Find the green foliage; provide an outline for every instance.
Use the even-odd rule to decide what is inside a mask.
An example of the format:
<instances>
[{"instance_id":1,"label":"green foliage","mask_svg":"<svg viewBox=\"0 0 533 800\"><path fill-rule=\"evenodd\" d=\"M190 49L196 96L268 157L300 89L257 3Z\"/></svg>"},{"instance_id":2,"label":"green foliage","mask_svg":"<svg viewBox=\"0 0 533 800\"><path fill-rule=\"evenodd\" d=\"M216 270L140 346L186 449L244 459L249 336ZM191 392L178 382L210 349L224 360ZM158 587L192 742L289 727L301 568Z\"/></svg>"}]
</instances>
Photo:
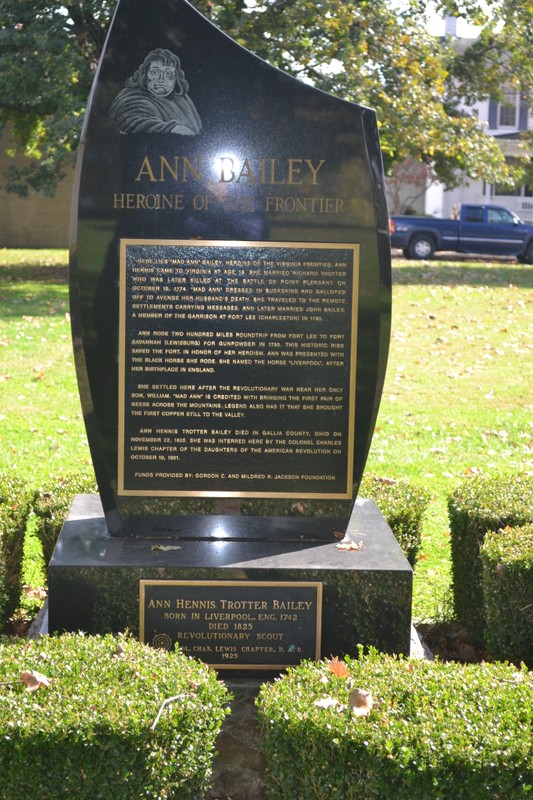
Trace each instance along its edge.
<instances>
[{"instance_id":1,"label":"green foliage","mask_svg":"<svg viewBox=\"0 0 533 800\"><path fill-rule=\"evenodd\" d=\"M65 171L65 165L72 161L78 144L85 105L115 2L111 0L87 0L83 2L63 3L56 0L3 0L0 10L0 129L9 125L10 139L8 154L20 153L28 158L27 165L21 168L13 164L5 176L7 189L26 196L30 188L51 195Z\"/></svg>"},{"instance_id":2,"label":"green foliage","mask_svg":"<svg viewBox=\"0 0 533 800\"><path fill-rule=\"evenodd\" d=\"M194 4L240 43L281 69L335 95L376 109L386 170L388 175L407 158L413 157L450 188L459 182L458 169L473 178L505 183L511 176L497 141L485 133L476 115L467 113L463 102L487 98L491 90L501 92L501 85L509 73L501 54L508 48L520 53L518 76L527 70L533 62L526 46L508 33L516 22L514 14L500 15L497 9L473 0L462 4L458 15L484 26L483 31L490 40L490 47L478 47L472 57L470 47L459 49L449 40L432 36L427 31L428 18L435 12L428 2L414 2L397 5L385 0L348 0L324 0L318 4L303 0L268 0L253 5L237 0L197 0ZM529 8L521 13L524 22L533 17ZM521 162L521 170L527 168L527 157ZM495 28L496 20L501 21L501 29Z\"/></svg>"},{"instance_id":3,"label":"green foliage","mask_svg":"<svg viewBox=\"0 0 533 800\"><path fill-rule=\"evenodd\" d=\"M454 604L457 618L468 627L475 638L482 641L485 624L483 606L482 569L480 552L487 531L496 531L507 526L521 526L533 521L533 477L523 474L506 476L501 475L489 478L479 476L466 480L448 497L448 512L450 523Z\"/></svg>"},{"instance_id":4,"label":"green foliage","mask_svg":"<svg viewBox=\"0 0 533 800\"><path fill-rule=\"evenodd\" d=\"M33 509L38 521L37 534L42 546L44 561L48 564L60 532L75 494L92 493L97 492L94 476L89 473L82 473L56 477L55 481L38 490Z\"/></svg>"},{"instance_id":5,"label":"green foliage","mask_svg":"<svg viewBox=\"0 0 533 800\"><path fill-rule=\"evenodd\" d=\"M33 498L31 491L23 481L11 476L0 474L0 630L18 603L21 591L21 569L25 532Z\"/></svg>"},{"instance_id":6,"label":"green foliage","mask_svg":"<svg viewBox=\"0 0 533 800\"><path fill-rule=\"evenodd\" d=\"M449 185L457 184L457 170L465 170L470 177L502 182L510 175L497 141L487 135L474 114L468 114L460 104L464 97L471 102L498 91L509 76L528 84L533 63L526 33L531 29L533 13L529 5L508 1L488 6L474 0L461 4L460 16L485 24L479 44L460 52L445 40L427 33L427 20L432 10L428 2L392 3L388 0L323 0L318 4L302 0L268 0L251 4L241 0L195 0L194 5L241 44L292 75L343 98L377 109L387 172L411 155ZM22 154L28 159L26 166L10 165L5 176L8 190L26 194L30 188L51 194L76 150L89 91L115 4L114 0L86 0L82 3L38 0L3 0L0 10L0 131L4 126L10 131L9 155Z\"/></svg>"},{"instance_id":7,"label":"green foliage","mask_svg":"<svg viewBox=\"0 0 533 800\"><path fill-rule=\"evenodd\" d=\"M469 47L463 58L457 61L454 74L458 91L463 93L467 99L489 92L495 99L502 100L505 91L511 86L523 93L524 98L530 97L533 85L533 64L529 44L533 36L533 9L526 3L517 3L513 0L501 0L501 2L491 4L479 18L482 29L478 40Z\"/></svg>"},{"instance_id":8,"label":"green foliage","mask_svg":"<svg viewBox=\"0 0 533 800\"><path fill-rule=\"evenodd\" d=\"M508 527L495 532L487 532L481 551L483 574L483 590L486 621L486 641L491 652L496 658L509 660L517 664L523 662L533 669L533 524L522 527Z\"/></svg>"},{"instance_id":9,"label":"green foliage","mask_svg":"<svg viewBox=\"0 0 533 800\"><path fill-rule=\"evenodd\" d=\"M280 681L262 686L258 699L270 800L379 800L482 800L517 800L533 795L533 674L498 663L474 665L396 659L373 652L356 662L346 658L349 675L346 679L332 673L327 662L305 663L289 671ZM355 716L350 706L350 694L355 688L370 692L375 704L367 716Z\"/></svg>"},{"instance_id":10,"label":"green foliage","mask_svg":"<svg viewBox=\"0 0 533 800\"><path fill-rule=\"evenodd\" d=\"M398 479L390 480L371 475L364 475L360 490L360 496L373 499L389 525L394 535L412 566L416 565L421 542L423 521L431 498L430 493L425 489L404 479Z\"/></svg>"},{"instance_id":11,"label":"green foliage","mask_svg":"<svg viewBox=\"0 0 533 800\"><path fill-rule=\"evenodd\" d=\"M203 796L208 786L215 740L226 712L227 691L206 666L181 654L154 650L128 637L92 637L71 634L60 637L0 644L0 679L3 685L0 699L0 800L47 800L51 798L74 797L78 800L96 800L111 795L117 800L137 798L193 800ZM41 687L34 693L27 691L18 678L23 671L37 671L51 682L49 687Z\"/></svg>"}]
</instances>

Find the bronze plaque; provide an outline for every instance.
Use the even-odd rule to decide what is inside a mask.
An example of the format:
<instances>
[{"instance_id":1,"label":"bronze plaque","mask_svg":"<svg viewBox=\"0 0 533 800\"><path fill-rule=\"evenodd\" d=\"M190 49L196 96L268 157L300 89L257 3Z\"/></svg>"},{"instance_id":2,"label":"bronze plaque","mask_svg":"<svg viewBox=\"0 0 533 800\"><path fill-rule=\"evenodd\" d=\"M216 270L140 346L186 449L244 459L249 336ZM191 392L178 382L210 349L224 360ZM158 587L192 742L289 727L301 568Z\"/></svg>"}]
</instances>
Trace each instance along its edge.
<instances>
[{"instance_id":1,"label":"bronze plaque","mask_svg":"<svg viewBox=\"0 0 533 800\"><path fill-rule=\"evenodd\" d=\"M349 499L352 490L356 359L358 250L356 245L124 240L121 246L119 384L119 453L118 492L123 495Z\"/></svg>"},{"instance_id":2,"label":"bronze plaque","mask_svg":"<svg viewBox=\"0 0 533 800\"><path fill-rule=\"evenodd\" d=\"M320 659L322 600L322 582L208 581L140 580L140 640L155 647L170 650L177 644L186 654L198 658L216 669L236 669L275 670L298 664L303 659Z\"/></svg>"}]
</instances>

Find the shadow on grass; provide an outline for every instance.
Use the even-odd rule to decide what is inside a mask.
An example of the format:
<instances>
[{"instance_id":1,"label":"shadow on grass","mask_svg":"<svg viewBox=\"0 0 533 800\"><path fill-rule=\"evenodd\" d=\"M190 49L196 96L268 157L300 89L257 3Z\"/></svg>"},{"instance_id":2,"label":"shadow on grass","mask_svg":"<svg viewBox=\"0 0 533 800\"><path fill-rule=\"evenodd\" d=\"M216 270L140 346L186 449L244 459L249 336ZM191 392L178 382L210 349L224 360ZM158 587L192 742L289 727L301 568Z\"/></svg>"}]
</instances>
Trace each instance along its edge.
<instances>
[{"instance_id":1,"label":"shadow on grass","mask_svg":"<svg viewBox=\"0 0 533 800\"><path fill-rule=\"evenodd\" d=\"M409 262L397 261L393 263L393 283L400 285L423 285L450 286L465 285L476 286L507 287L511 285L520 288L531 288L533 284L533 267L529 265L522 265L506 262L497 262L461 263L451 264L447 259L445 263L435 259L430 262Z\"/></svg>"},{"instance_id":2,"label":"shadow on grass","mask_svg":"<svg viewBox=\"0 0 533 800\"><path fill-rule=\"evenodd\" d=\"M27 283L31 282L48 283L59 283L64 284L68 282L68 265L63 265L28 264L21 266L0 266L0 283Z\"/></svg>"},{"instance_id":3,"label":"shadow on grass","mask_svg":"<svg viewBox=\"0 0 533 800\"><path fill-rule=\"evenodd\" d=\"M41 283L36 281L22 284L17 283L5 284L0 284L0 319L10 319L26 317L42 317L63 316L68 310L68 300L66 287L62 285Z\"/></svg>"}]
</instances>

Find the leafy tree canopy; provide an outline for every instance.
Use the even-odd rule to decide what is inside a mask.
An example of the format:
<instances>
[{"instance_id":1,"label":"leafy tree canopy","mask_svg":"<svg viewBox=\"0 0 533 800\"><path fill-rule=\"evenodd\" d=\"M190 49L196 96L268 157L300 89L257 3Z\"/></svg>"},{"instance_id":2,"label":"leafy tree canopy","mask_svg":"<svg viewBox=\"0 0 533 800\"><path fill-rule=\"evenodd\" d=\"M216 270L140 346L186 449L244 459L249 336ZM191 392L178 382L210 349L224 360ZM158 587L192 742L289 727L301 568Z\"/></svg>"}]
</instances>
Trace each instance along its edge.
<instances>
[{"instance_id":1,"label":"leafy tree canopy","mask_svg":"<svg viewBox=\"0 0 533 800\"><path fill-rule=\"evenodd\" d=\"M501 0L436 0L430 8L475 22L482 27L478 40L459 49L451 39L437 38L426 32L430 3L421 0L198 0L192 4L244 46L283 70L333 94L376 109L387 173L408 157L419 162L450 187L457 184L459 172L494 183L522 178L525 164L506 165L500 148L463 104L502 93L502 86L512 84L528 96L533 83L533 6L531 1ZM51 195L77 149L87 97L115 5L114 0L2 0L0 11L0 133L6 126L9 133L8 155L25 154L25 167L10 166L3 177L6 188L24 195L31 188Z\"/></svg>"}]
</instances>

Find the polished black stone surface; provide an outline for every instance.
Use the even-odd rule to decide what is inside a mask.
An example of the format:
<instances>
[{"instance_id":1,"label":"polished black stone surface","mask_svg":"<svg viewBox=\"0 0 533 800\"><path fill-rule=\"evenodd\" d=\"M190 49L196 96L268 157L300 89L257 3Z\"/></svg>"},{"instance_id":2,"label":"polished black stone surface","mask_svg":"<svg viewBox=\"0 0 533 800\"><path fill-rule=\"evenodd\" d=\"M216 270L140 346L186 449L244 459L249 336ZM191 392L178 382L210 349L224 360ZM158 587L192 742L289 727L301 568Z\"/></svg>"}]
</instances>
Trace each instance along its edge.
<instances>
[{"instance_id":1,"label":"polished black stone surface","mask_svg":"<svg viewBox=\"0 0 533 800\"><path fill-rule=\"evenodd\" d=\"M332 97L284 75L228 39L184 0L120 0L93 88L79 152L71 258L71 311L77 373L89 442L107 524L112 535L178 534L177 517L219 513L218 498L247 498L255 515L269 517L288 512L272 504L304 502L311 516L319 513L346 526L370 445L384 379L389 340L391 299L388 223L375 112ZM196 318L183 308L200 294L202 276L213 290L222 290L220 309L238 308L231 300L232 279L243 295L248 285L241 266L256 254L260 272L252 280L251 305L266 308L272 323L244 311L241 319L228 320L208 302ZM266 391L282 396L281 387L295 387L295 398L248 409L236 420L227 404L220 412L207 387L261 387L269 379ZM166 355L160 368L157 363L159 343L182 331L174 358L184 357L186 337L197 335L199 351L216 334L219 360L211 372L196 372L188 361L183 374ZM314 363L301 348L294 360L259 348L260 335L281 336L285 348L291 336L328 337L329 350ZM202 548L223 568L242 569L239 543L185 545L180 557L196 562ZM320 246L332 270L337 254L344 287L306 285L303 264L317 262ZM185 417L165 417L147 393L160 385L180 387L156 402L173 402L182 389ZM255 357L237 359L220 337L255 334ZM319 398L330 388L341 388L338 411L320 411L315 400L305 404L306 391ZM265 527L235 523L233 536L270 536L269 521ZM108 558L129 556L106 540L90 539L89 553L103 547ZM286 315L273 290L297 290L287 297L289 312L307 297L304 311ZM303 546L306 557L325 558L329 570L330 550L315 543ZM222 449L244 426L246 453ZM186 273L158 272L159 267L185 256ZM192 273L191 247L204 243L201 271ZM261 569L259 561L277 556L255 549L246 569ZM164 304L164 297L184 288L192 300ZM284 284L279 264L291 262L295 285ZM344 313L336 315L331 292L340 290ZM321 450L315 432L337 433ZM344 355L334 358L334 336L342 336ZM297 444L285 445L287 431L298 428ZM200 407L193 410L192 396L203 393ZM151 53L153 59L145 75L140 67ZM202 425L204 410L219 416ZM190 430L208 430L194 443ZM198 369L209 370L205 356L199 356ZM365 560L373 550L369 530ZM291 558L276 542L280 559ZM153 444L158 447L156 460L149 460ZM382 570L386 567L384 548L379 554ZM137 247L128 266L128 247ZM171 95L165 82L177 80ZM316 279L318 267L310 267L311 281ZM159 427L179 433L156 434ZM336 555L343 563L356 557ZM275 448L266 454L267 438ZM151 260L143 275L143 258ZM167 553L161 567L170 568Z\"/></svg>"},{"instance_id":2,"label":"polished black stone surface","mask_svg":"<svg viewBox=\"0 0 533 800\"><path fill-rule=\"evenodd\" d=\"M128 629L139 634L139 581L145 580L321 582L323 586L322 626L322 656L356 654L359 643L393 653L409 653L410 644L412 571L388 526L372 500L357 499L348 527L348 538L361 548L354 550L340 550L329 520L304 520L296 518L223 517L192 519L185 522L178 538L123 538L110 536L98 496L82 495L76 498L59 539L49 567L49 631L80 630L98 633Z\"/></svg>"}]
</instances>

